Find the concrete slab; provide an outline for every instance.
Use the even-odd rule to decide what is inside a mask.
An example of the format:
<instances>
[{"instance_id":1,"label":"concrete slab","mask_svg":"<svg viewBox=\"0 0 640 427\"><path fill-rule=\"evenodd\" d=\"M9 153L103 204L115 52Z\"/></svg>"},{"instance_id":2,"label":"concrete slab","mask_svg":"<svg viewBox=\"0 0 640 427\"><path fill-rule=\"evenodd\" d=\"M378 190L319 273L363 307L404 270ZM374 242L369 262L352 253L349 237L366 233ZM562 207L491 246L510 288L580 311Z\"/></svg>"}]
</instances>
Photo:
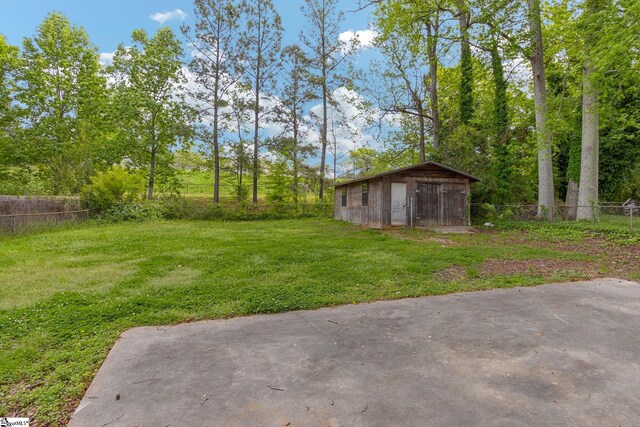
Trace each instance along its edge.
<instances>
[{"instance_id":1,"label":"concrete slab","mask_svg":"<svg viewBox=\"0 0 640 427\"><path fill-rule=\"evenodd\" d=\"M640 421L640 284L612 279L497 290L412 299L187 324L171 327L139 327L124 333L107 358L71 420L70 427L93 426L161 427L194 426L364 426L489 425L508 426L543 425L639 425Z\"/></svg>"}]
</instances>

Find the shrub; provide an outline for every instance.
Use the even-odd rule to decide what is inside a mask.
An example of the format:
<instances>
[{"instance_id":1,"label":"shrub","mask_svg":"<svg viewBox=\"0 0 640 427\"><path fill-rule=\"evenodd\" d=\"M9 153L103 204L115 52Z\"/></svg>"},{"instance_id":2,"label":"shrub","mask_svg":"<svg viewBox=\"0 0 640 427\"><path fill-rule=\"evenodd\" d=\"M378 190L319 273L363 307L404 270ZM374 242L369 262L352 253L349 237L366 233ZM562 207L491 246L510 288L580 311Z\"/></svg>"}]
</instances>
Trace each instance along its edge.
<instances>
[{"instance_id":1,"label":"shrub","mask_svg":"<svg viewBox=\"0 0 640 427\"><path fill-rule=\"evenodd\" d=\"M163 219L182 219L187 217L189 213L189 207L186 199L178 194L167 194L158 198L156 204Z\"/></svg>"},{"instance_id":2,"label":"shrub","mask_svg":"<svg viewBox=\"0 0 640 427\"><path fill-rule=\"evenodd\" d=\"M89 208L104 212L116 206L120 208L124 205L131 204L139 199L144 189L144 180L140 175L130 172L119 166L115 166L104 172L100 172L92 177L89 184L84 187L81 193L81 197L84 205Z\"/></svg>"},{"instance_id":3,"label":"shrub","mask_svg":"<svg viewBox=\"0 0 640 427\"><path fill-rule=\"evenodd\" d=\"M514 213L510 208L506 208L500 215L500 219L503 220L513 220L514 216L515 216Z\"/></svg>"},{"instance_id":4,"label":"shrub","mask_svg":"<svg viewBox=\"0 0 640 427\"><path fill-rule=\"evenodd\" d=\"M108 221L116 222L125 221L133 221L140 222L148 220L155 220L163 218L162 209L157 203L142 201L132 201L126 202L125 201L115 203L103 212L103 218Z\"/></svg>"},{"instance_id":5,"label":"shrub","mask_svg":"<svg viewBox=\"0 0 640 427\"><path fill-rule=\"evenodd\" d=\"M483 203L480 207L478 217L482 219L491 220L495 220L498 216L496 207L488 203Z\"/></svg>"}]
</instances>

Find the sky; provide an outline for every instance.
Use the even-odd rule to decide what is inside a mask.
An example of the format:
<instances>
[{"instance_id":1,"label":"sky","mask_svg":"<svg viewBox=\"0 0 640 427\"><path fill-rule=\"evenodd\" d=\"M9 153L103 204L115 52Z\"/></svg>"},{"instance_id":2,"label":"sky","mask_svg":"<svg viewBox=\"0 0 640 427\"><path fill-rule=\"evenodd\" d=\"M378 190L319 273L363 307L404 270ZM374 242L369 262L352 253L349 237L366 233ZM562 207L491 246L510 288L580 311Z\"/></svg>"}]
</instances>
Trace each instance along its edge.
<instances>
[{"instance_id":1,"label":"sky","mask_svg":"<svg viewBox=\"0 0 640 427\"><path fill-rule=\"evenodd\" d=\"M141 27L152 33L165 24L178 33L180 25L184 22L191 23L193 4L192 0L0 0L0 33L5 35L11 44L20 45L24 37L33 36L39 24L49 12L56 11L61 12L69 18L72 23L84 27L93 42L101 53L109 53L115 51L119 43L127 43L133 30ZM273 0L276 8L281 17L284 28L283 44L298 42L298 35L304 28L304 19L300 10L303 0ZM344 32L367 31L370 27L371 11L347 12L357 9L357 0L342 0L339 8L346 12L342 26ZM363 34L360 40L365 40L368 33Z\"/></svg>"},{"instance_id":2,"label":"sky","mask_svg":"<svg viewBox=\"0 0 640 427\"><path fill-rule=\"evenodd\" d=\"M182 23L192 24L193 12L193 0L0 0L0 34L4 35L10 44L21 45L24 37L31 37L35 35L37 27L49 12L55 11L63 13L75 25L83 27L89 35L90 40L97 48L103 64L109 64L113 53L119 44L129 45L132 30L142 28L153 34L165 24L179 34ZM374 49L368 49L375 33L371 30L372 10L356 11L358 0L342 0L339 5L340 9L345 12L340 31L340 38L346 41L356 33L359 37L361 48L351 60L355 68L367 69L371 61L379 55ZM305 19L300 10L304 0L272 0L276 9L281 16L284 29L283 46L298 42L300 32L304 30ZM351 149L369 144L372 139L369 134L360 133L354 136L353 129L358 124L353 122L349 129L337 130L338 145L343 157ZM309 128L306 136L312 144L319 140L319 129ZM270 125L264 130L267 136L276 132L278 126ZM309 111L316 114L321 113L320 104L309 106ZM345 88L338 88L335 95L344 95ZM351 107L343 103L346 112ZM313 158L311 163L316 163L318 159ZM357 114L352 111L345 114Z\"/></svg>"}]
</instances>

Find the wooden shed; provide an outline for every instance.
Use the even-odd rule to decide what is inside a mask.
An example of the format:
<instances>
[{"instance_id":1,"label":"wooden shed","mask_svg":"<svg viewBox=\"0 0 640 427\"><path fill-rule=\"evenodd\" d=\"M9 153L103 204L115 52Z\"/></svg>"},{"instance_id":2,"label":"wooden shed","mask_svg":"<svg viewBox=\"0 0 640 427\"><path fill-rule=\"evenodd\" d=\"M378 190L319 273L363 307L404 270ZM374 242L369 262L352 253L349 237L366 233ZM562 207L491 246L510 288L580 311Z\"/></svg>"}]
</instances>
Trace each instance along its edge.
<instances>
[{"instance_id":1,"label":"wooden shed","mask_svg":"<svg viewBox=\"0 0 640 427\"><path fill-rule=\"evenodd\" d=\"M334 218L368 226L374 228L380 228L388 226L415 226L422 227L455 226L470 226L469 202L470 198L470 183L481 181L477 177L434 162L426 162L419 164L337 184L335 188L334 211Z\"/></svg>"}]
</instances>

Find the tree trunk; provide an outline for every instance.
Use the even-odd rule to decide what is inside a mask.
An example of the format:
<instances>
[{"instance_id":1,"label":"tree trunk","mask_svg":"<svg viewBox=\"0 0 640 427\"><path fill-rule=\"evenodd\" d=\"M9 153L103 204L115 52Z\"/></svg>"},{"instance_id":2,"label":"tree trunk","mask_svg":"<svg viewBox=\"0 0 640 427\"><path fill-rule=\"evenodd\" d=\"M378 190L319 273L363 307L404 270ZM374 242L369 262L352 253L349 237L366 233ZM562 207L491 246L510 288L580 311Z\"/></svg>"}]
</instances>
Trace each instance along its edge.
<instances>
[{"instance_id":1,"label":"tree trunk","mask_svg":"<svg viewBox=\"0 0 640 427\"><path fill-rule=\"evenodd\" d=\"M598 216L598 179L599 157L599 123L598 90L597 84L594 80L594 67L588 55L584 63L583 76L582 119L582 140L581 157L580 180L578 196L578 207L576 217L578 219L596 220Z\"/></svg>"},{"instance_id":2,"label":"tree trunk","mask_svg":"<svg viewBox=\"0 0 640 427\"><path fill-rule=\"evenodd\" d=\"M542 30L540 16L540 0L528 0L531 41L533 48L533 54L530 58L533 74L536 128L536 132L538 144L538 217L553 220L554 209L555 205L554 198L553 168L551 139L547 127L547 116L546 89L542 36Z\"/></svg>"},{"instance_id":3,"label":"tree trunk","mask_svg":"<svg viewBox=\"0 0 640 427\"><path fill-rule=\"evenodd\" d=\"M460 92L460 119L463 124L468 124L474 116L473 93L473 71L472 56L469 41L467 8L464 1L458 0L458 16L461 45L461 52L460 65L461 69Z\"/></svg>"},{"instance_id":4,"label":"tree trunk","mask_svg":"<svg viewBox=\"0 0 640 427\"><path fill-rule=\"evenodd\" d=\"M213 123L214 166L214 184L213 203L215 204L219 203L220 172L219 149L219 134L218 130L219 110L219 96L220 98L219 89L220 79L219 66L221 59L220 45L216 45L216 62L217 60L214 82L214 88ZM218 32L218 41L220 36Z\"/></svg>"},{"instance_id":5,"label":"tree trunk","mask_svg":"<svg viewBox=\"0 0 640 427\"><path fill-rule=\"evenodd\" d=\"M294 106L292 119L293 125L293 147L292 151L293 173L293 188L294 202L296 205L299 203L299 199L298 195L299 191L298 166L298 122L297 111L296 106L297 102L294 98Z\"/></svg>"},{"instance_id":6,"label":"tree trunk","mask_svg":"<svg viewBox=\"0 0 640 427\"><path fill-rule=\"evenodd\" d=\"M337 144L335 140L335 135L334 137L334 144L333 163L333 183L334 187L336 186L337 182Z\"/></svg>"},{"instance_id":7,"label":"tree trunk","mask_svg":"<svg viewBox=\"0 0 640 427\"><path fill-rule=\"evenodd\" d=\"M219 151L218 119L218 107L217 102L214 106L213 125L213 138L214 160L214 184L213 203L215 204L219 203L220 170ZM217 93L217 87L215 92Z\"/></svg>"},{"instance_id":8,"label":"tree trunk","mask_svg":"<svg viewBox=\"0 0 640 427\"><path fill-rule=\"evenodd\" d=\"M323 117L321 135L322 143L321 154L320 179L319 199L322 201L324 197L325 172L326 160L327 138L327 129L328 125L327 112L327 91L328 93L326 82L326 68L323 64L323 82L322 87L323 109Z\"/></svg>"},{"instance_id":9,"label":"tree trunk","mask_svg":"<svg viewBox=\"0 0 640 427\"><path fill-rule=\"evenodd\" d=\"M155 168L156 152L155 148L152 148L151 153L150 165L150 169L148 185L148 189L147 200L153 200L154 196L155 173Z\"/></svg>"},{"instance_id":10,"label":"tree trunk","mask_svg":"<svg viewBox=\"0 0 640 427\"><path fill-rule=\"evenodd\" d=\"M253 153L253 159L252 170L253 174L252 197L253 204L257 206L258 200L258 168L259 126L259 86L256 82L256 91L254 111L254 130ZM256 80L257 83L259 81L259 77ZM257 72L258 76L259 76L259 71Z\"/></svg>"},{"instance_id":11,"label":"tree trunk","mask_svg":"<svg viewBox=\"0 0 640 427\"><path fill-rule=\"evenodd\" d=\"M244 143L241 137L239 140L239 153L238 168L238 181L237 200L242 202L243 196L243 184L244 162Z\"/></svg>"},{"instance_id":12,"label":"tree trunk","mask_svg":"<svg viewBox=\"0 0 640 427\"><path fill-rule=\"evenodd\" d=\"M575 125L575 130L571 137L571 143L569 153L569 157L566 174L568 184L567 185L567 191L565 201L566 210L565 215L565 220L575 220L577 216L577 211L579 188L578 184L580 179L581 135L580 129L582 120L581 116L578 116Z\"/></svg>"},{"instance_id":13,"label":"tree trunk","mask_svg":"<svg viewBox=\"0 0 640 427\"><path fill-rule=\"evenodd\" d=\"M494 42L491 51L492 70L494 85L494 120L495 131L494 136L495 140L494 145L495 164L496 169L495 173L497 180L497 188L495 198L495 202L500 205L505 205L511 200L511 181L512 163L509 151L509 115L507 97L507 83L504 77L504 71L502 63L502 59L496 42Z\"/></svg>"},{"instance_id":14,"label":"tree trunk","mask_svg":"<svg viewBox=\"0 0 640 427\"><path fill-rule=\"evenodd\" d=\"M259 135L259 124L260 102L260 80L261 76L260 61L261 49L258 49L258 59L256 69L255 92L254 115L254 127L253 150L252 175L252 202L254 206L258 204L258 157Z\"/></svg>"},{"instance_id":15,"label":"tree trunk","mask_svg":"<svg viewBox=\"0 0 640 427\"><path fill-rule=\"evenodd\" d=\"M432 120L433 144L432 142L433 147L437 149L440 144L441 123L439 113L437 86L437 71L438 67L437 52L437 40L439 29L438 17L436 16L436 23L432 25L430 22L426 22L427 38L427 50L429 66L429 71L428 75L429 79L429 96Z\"/></svg>"},{"instance_id":16,"label":"tree trunk","mask_svg":"<svg viewBox=\"0 0 640 427\"><path fill-rule=\"evenodd\" d=\"M419 108L418 113L419 124L420 128L419 141L419 146L420 162L423 163L426 161L425 150L425 117L422 108Z\"/></svg>"},{"instance_id":17,"label":"tree trunk","mask_svg":"<svg viewBox=\"0 0 640 427\"><path fill-rule=\"evenodd\" d=\"M578 194L578 183L570 178L568 182L567 192L565 202L566 207L565 218L567 220L575 220L577 216Z\"/></svg>"}]
</instances>

